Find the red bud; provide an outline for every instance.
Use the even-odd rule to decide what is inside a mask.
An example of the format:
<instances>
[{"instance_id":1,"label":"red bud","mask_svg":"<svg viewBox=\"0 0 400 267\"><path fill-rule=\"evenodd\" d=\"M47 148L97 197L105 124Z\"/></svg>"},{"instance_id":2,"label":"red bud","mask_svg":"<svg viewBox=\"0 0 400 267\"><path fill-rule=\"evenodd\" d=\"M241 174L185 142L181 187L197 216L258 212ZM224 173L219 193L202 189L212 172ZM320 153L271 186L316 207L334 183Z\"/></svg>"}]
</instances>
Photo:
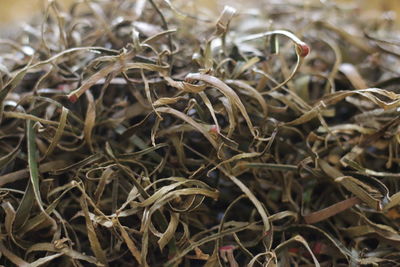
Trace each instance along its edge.
<instances>
[{"instance_id":1,"label":"red bud","mask_svg":"<svg viewBox=\"0 0 400 267\"><path fill-rule=\"evenodd\" d=\"M314 254L321 254L322 250L323 250L324 244L321 242L316 242L314 245L312 250Z\"/></svg>"},{"instance_id":2,"label":"red bud","mask_svg":"<svg viewBox=\"0 0 400 267\"><path fill-rule=\"evenodd\" d=\"M298 53L300 57L304 58L305 57L309 54L311 49L309 48L311 47L306 44L307 43L302 42L302 43L297 44L296 48Z\"/></svg>"},{"instance_id":3,"label":"red bud","mask_svg":"<svg viewBox=\"0 0 400 267\"><path fill-rule=\"evenodd\" d=\"M68 98L70 102L75 103L78 99L78 98L76 94L71 94L73 95L69 95Z\"/></svg>"},{"instance_id":4,"label":"red bud","mask_svg":"<svg viewBox=\"0 0 400 267\"><path fill-rule=\"evenodd\" d=\"M219 129L217 125L212 125L209 131L211 133L218 134L219 133Z\"/></svg>"},{"instance_id":5,"label":"red bud","mask_svg":"<svg viewBox=\"0 0 400 267\"><path fill-rule=\"evenodd\" d=\"M220 247L219 250L222 251L234 250L236 247L232 245L228 245L226 246Z\"/></svg>"}]
</instances>

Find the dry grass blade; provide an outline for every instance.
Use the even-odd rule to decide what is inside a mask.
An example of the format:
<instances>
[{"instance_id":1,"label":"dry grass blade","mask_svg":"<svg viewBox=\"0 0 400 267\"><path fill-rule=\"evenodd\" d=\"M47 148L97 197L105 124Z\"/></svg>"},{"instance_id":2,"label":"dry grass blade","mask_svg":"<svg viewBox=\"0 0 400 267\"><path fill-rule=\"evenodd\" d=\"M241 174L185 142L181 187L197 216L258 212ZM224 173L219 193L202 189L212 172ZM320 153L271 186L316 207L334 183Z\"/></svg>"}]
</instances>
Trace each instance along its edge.
<instances>
[{"instance_id":1,"label":"dry grass blade","mask_svg":"<svg viewBox=\"0 0 400 267\"><path fill-rule=\"evenodd\" d=\"M256 135L253 124L242 102L238 96L233 89L228 86L223 82L217 78L209 75L197 73L190 73L184 78L188 81L201 81L209 84L219 89L230 101L232 103L239 109L247 124L251 133L255 137Z\"/></svg>"},{"instance_id":2,"label":"dry grass blade","mask_svg":"<svg viewBox=\"0 0 400 267\"><path fill-rule=\"evenodd\" d=\"M69 0L72 6L64 8L56 1L49 2L39 22L34 20L0 43L0 266L260 266L347 266L370 265L388 267L400 262L400 140L399 41L395 39L400 33L394 26L391 13L367 15L354 5L344 4L340 1L233 1L231 6L222 7L222 1L205 1L129 0Z\"/></svg>"},{"instance_id":3,"label":"dry grass blade","mask_svg":"<svg viewBox=\"0 0 400 267\"><path fill-rule=\"evenodd\" d=\"M275 250L278 255L280 251L286 246L291 243L295 242L299 242L300 243L305 247L312 257L314 264L314 266L320 266L320 264L314 254L306 240L301 236L299 235L297 235L292 238L284 242L278 246Z\"/></svg>"},{"instance_id":4,"label":"dry grass blade","mask_svg":"<svg viewBox=\"0 0 400 267\"><path fill-rule=\"evenodd\" d=\"M27 132L27 141L28 159L28 163L30 178L30 182L32 185L33 190L37 203L43 212L44 212L42 199L41 198L39 186L39 175L36 152L37 154L36 145L35 134L33 126L33 121L29 120L28 119L26 124Z\"/></svg>"},{"instance_id":5,"label":"dry grass blade","mask_svg":"<svg viewBox=\"0 0 400 267\"><path fill-rule=\"evenodd\" d=\"M137 247L127 232L117 219L115 220L114 221L116 225L117 225L120 230L121 234L129 249L132 254L140 266L142 264L141 255L141 254Z\"/></svg>"},{"instance_id":6,"label":"dry grass blade","mask_svg":"<svg viewBox=\"0 0 400 267\"><path fill-rule=\"evenodd\" d=\"M92 132L95 125L96 115L95 105L93 95L89 92L91 91L86 91L86 93L88 104L86 112L84 127L84 136L85 140L91 151L93 151Z\"/></svg>"},{"instance_id":7,"label":"dry grass blade","mask_svg":"<svg viewBox=\"0 0 400 267\"><path fill-rule=\"evenodd\" d=\"M162 250L173 237L175 235L179 222L179 214L174 212L175 213L171 213L171 219L167 229L166 230L162 235L158 241L157 241L161 250Z\"/></svg>"},{"instance_id":8,"label":"dry grass blade","mask_svg":"<svg viewBox=\"0 0 400 267\"><path fill-rule=\"evenodd\" d=\"M354 198L347 199L340 202L336 203L333 205L318 211L303 216L304 219L307 224L313 224L319 222L346 210L347 209L352 207L355 205L360 203L360 200L356 197L352 197Z\"/></svg>"},{"instance_id":9,"label":"dry grass blade","mask_svg":"<svg viewBox=\"0 0 400 267\"><path fill-rule=\"evenodd\" d=\"M64 107L62 107L62 111L60 117L59 125L58 126L55 134L44 156L44 158L52 154L52 153L56 147L62 136L66 125L68 113L68 109L67 109Z\"/></svg>"},{"instance_id":10,"label":"dry grass blade","mask_svg":"<svg viewBox=\"0 0 400 267\"><path fill-rule=\"evenodd\" d=\"M5 247L1 241L0 243L0 249L1 255L3 255L8 259L14 264L19 267L25 267L29 266L29 263L20 258L14 254Z\"/></svg>"},{"instance_id":11,"label":"dry grass blade","mask_svg":"<svg viewBox=\"0 0 400 267\"><path fill-rule=\"evenodd\" d=\"M89 215L88 206L87 207L86 197L82 196L80 201L85 218L86 224L87 233L91 247L92 250L97 259L105 266L108 266L108 263L106 255L102 248L91 219Z\"/></svg>"},{"instance_id":12,"label":"dry grass blade","mask_svg":"<svg viewBox=\"0 0 400 267\"><path fill-rule=\"evenodd\" d=\"M210 132L205 126L198 123L188 116L181 112L171 108L160 107L155 109L156 112L165 113L167 113L175 116L190 124L195 129L201 133L202 133L205 138L209 141L214 148L218 149L218 147L217 143L215 139L211 134Z\"/></svg>"}]
</instances>

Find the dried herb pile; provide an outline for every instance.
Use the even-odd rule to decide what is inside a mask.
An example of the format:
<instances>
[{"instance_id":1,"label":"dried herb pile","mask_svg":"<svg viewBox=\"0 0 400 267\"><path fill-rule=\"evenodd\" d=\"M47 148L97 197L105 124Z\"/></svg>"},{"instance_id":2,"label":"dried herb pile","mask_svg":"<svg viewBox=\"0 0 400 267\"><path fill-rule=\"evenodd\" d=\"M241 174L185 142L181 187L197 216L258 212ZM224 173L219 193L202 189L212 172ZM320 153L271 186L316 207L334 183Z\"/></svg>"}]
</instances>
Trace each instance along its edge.
<instances>
[{"instance_id":1,"label":"dried herb pile","mask_svg":"<svg viewBox=\"0 0 400 267\"><path fill-rule=\"evenodd\" d=\"M44 22L26 26L11 40L0 40L0 220L0 266L259 266L395 266L400 260L399 159L400 126L399 63L400 51L395 26L387 14L365 21L354 6L337 6L327 1L305 6L291 1L267 1L243 8L224 7L218 18L208 14L192 3L149 0L79 1L66 11L51 1L43 15Z\"/></svg>"}]
</instances>

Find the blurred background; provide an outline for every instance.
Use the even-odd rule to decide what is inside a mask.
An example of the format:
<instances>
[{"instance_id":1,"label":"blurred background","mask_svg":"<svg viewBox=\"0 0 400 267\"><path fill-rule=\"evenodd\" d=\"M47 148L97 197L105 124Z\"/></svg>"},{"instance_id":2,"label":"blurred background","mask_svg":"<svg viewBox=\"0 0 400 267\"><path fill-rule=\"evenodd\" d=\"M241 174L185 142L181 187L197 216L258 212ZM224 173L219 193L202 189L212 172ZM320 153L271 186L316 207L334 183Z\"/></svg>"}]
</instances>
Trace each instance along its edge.
<instances>
[{"instance_id":1,"label":"blurred background","mask_svg":"<svg viewBox=\"0 0 400 267\"><path fill-rule=\"evenodd\" d=\"M328 9L335 9L336 4L340 6L340 9L351 10L356 12L356 16L365 22L366 27L376 21L385 21L390 23L391 27L391 33L394 29L398 30L400 25L400 0L284 0L204 0L169 0L175 6L190 15L196 9L196 13L204 15L206 17L218 17L224 6L229 5L235 7L238 11L265 8L271 3L283 6L287 2L297 5L302 6L306 9L311 7L324 5ZM61 9L67 10L72 3L90 1L102 2L111 1L118 1L116 0L0 0L0 38L9 38L16 35L23 26L36 18L36 22L41 22L41 15L45 7L49 1L56 1ZM168 0L154 0L158 4L164 3ZM81 7L86 5L79 5Z\"/></svg>"},{"instance_id":2,"label":"blurred background","mask_svg":"<svg viewBox=\"0 0 400 267\"><path fill-rule=\"evenodd\" d=\"M12 26L22 21L27 23L31 19L36 15L40 14L41 11L44 5L48 0L0 0L0 23L4 26ZM74 1L70 0L60 0L56 2L58 2L66 7Z\"/></svg>"},{"instance_id":3,"label":"blurred background","mask_svg":"<svg viewBox=\"0 0 400 267\"><path fill-rule=\"evenodd\" d=\"M0 0L0 22L3 29L6 28L14 27L22 22L27 22L39 14L44 5L48 0ZM296 2L300 4L309 5L314 4L318 2L322 2L326 4L333 4L337 3L352 6L357 6L366 17L371 16L378 16L385 15L394 16L394 20L399 24L400 4L400 0L302 0L300 1L289 1L292 2ZM244 5L249 9L252 2L256 9L258 1L269 2L279 2L279 0L229 0L192 0L190 1L185 1L191 5L195 4L197 6L206 9L210 12L218 12L222 9L223 5L228 4L237 7ZM75 0L56 0L65 7L67 7ZM182 0L171 0L172 3L182 2ZM99 0L102 1L114 1L112 0Z\"/></svg>"}]
</instances>

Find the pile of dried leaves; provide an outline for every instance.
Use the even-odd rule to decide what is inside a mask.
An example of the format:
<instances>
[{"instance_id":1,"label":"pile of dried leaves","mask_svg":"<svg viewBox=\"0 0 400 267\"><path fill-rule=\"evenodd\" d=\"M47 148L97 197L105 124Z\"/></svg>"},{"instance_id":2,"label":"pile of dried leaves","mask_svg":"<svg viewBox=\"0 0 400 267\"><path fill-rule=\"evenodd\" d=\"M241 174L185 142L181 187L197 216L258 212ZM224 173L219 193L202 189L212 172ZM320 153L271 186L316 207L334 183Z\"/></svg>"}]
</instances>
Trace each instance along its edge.
<instances>
[{"instance_id":1,"label":"pile of dried leaves","mask_svg":"<svg viewBox=\"0 0 400 267\"><path fill-rule=\"evenodd\" d=\"M175 4L168 1L142 0L77 1L66 13L54 2L50 2L42 24L27 26L12 40L0 40L1 106L0 143L0 266L246 266L349 266L368 265L391 266L400 261L399 163L400 123L399 67L400 41L392 38L395 32L390 16L376 17L365 25L352 6L335 6L326 2L304 6L288 1L267 2L245 10L225 7L218 18L205 14L190 3Z\"/></svg>"}]
</instances>

